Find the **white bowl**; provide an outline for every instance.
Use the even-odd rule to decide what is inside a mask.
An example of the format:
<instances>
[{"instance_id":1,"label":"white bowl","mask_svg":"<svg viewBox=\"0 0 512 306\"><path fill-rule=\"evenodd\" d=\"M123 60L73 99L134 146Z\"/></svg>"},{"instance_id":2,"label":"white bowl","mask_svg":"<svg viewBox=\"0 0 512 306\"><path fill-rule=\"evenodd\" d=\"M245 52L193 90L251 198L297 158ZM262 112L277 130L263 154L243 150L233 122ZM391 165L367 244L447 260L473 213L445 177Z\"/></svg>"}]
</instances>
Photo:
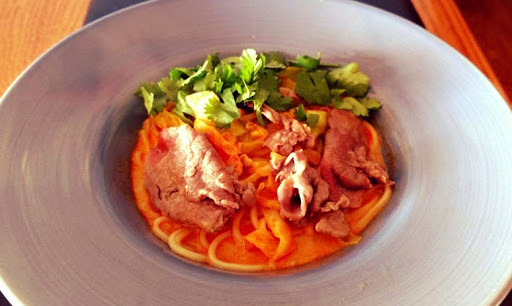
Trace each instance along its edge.
<instances>
[{"instance_id":1,"label":"white bowl","mask_svg":"<svg viewBox=\"0 0 512 306\"><path fill-rule=\"evenodd\" d=\"M60 43L34 63L10 88L0 103L0 192L1 196L0 235L0 289L12 303L92 305L101 304L321 304L494 304L502 300L512 285L512 117L509 108L486 78L461 55L416 25L375 8L348 1L223 1L180 0L144 3L92 23ZM132 201L129 180L129 155L145 113L142 104L132 94L140 82L159 79L172 66L198 65L207 54L218 51L223 55L233 55L250 46L260 51L281 50L290 55L320 53L327 62L359 61L362 70L371 77L372 90L385 104L374 120L382 127L395 157L393 169L396 188L391 203L365 233L361 243L316 265L279 273L248 275L228 273L191 264L176 257L151 234Z\"/></svg>"}]
</instances>

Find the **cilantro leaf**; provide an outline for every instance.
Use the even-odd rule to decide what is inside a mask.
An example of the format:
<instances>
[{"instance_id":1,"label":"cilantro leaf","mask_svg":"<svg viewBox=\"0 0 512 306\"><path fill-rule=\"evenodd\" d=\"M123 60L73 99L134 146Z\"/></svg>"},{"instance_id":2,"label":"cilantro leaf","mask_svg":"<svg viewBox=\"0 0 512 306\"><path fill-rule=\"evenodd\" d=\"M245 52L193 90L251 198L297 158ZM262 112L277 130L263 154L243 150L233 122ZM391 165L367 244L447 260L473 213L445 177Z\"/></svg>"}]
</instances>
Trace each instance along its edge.
<instances>
[{"instance_id":1,"label":"cilantro leaf","mask_svg":"<svg viewBox=\"0 0 512 306\"><path fill-rule=\"evenodd\" d=\"M205 76L208 71L212 71L218 61L218 56L214 54L215 55L208 55L207 58L201 67L181 83L181 86L185 86L189 84L193 84L198 80Z\"/></svg>"},{"instance_id":2,"label":"cilantro leaf","mask_svg":"<svg viewBox=\"0 0 512 306\"><path fill-rule=\"evenodd\" d=\"M193 91L197 92L211 90L215 91L216 88L217 90L217 84L219 84L215 82L218 78L215 72L213 71L208 71L203 78L196 81L193 86Z\"/></svg>"},{"instance_id":3,"label":"cilantro leaf","mask_svg":"<svg viewBox=\"0 0 512 306\"><path fill-rule=\"evenodd\" d=\"M261 75L259 81L258 80L258 85L260 88L264 88L270 91L274 91L278 90L279 82L275 75L273 71L269 70L265 70Z\"/></svg>"},{"instance_id":4,"label":"cilantro leaf","mask_svg":"<svg viewBox=\"0 0 512 306\"><path fill-rule=\"evenodd\" d=\"M266 104L276 111L286 111L292 108L293 108L293 100L289 97L285 97L281 95L278 91L274 91L270 92L269 96L266 101Z\"/></svg>"},{"instance_id":5,"label":"cilantro leaf","mask_svg":"<svg viewBox=\"0 0 512 306\"><path fill-rule=\"evenodd\" d=\"M308 55L299 55L296 57L296 61L292 62L293 65L301 67L307 71L313 70L317 68L319 66L320 62L320 54L318 54L316 59Z\"/></svg>"},{"instance_id":6,"label":"cilantro leaf","mask_svg":"<svg viewBox=\"0 0 512 306\"><path fill-rule=\"evenodd\" d=\"M146 109L148 114L155 114L162 111L165 107L167 103L168 99L166 94L157 84L153 83L142 83L139 89L135 94L137 96L142 97L144 101L144 105Z\"/></svg>"},{"instance_id":7,"label":"cilantro leaf","mask_svg":"<svg viewBox=\"0 0 512 306\"><path fill-rule=\"evenodd\" d=\"M233 67L229 64L223 64L221 63L217 68L219 72L218 75L220 75L220 81L222 81L227 87L231 87L236 81L236 76Z\"/></svg>"},{"instance_id":8,"label":"cilantro leaf","mask_svg":"<svg viewBox=\"0 0 512 306\"><path fill-rule=\"evenodd\" d=\"M303 122L305 122L307 119L307 117L303 104L301 104L295 109L294 114L298 121Z\"/></svg>"},{"instance_id":9,"label":"cilantro leaf","mask_svg":"<svg viewBox=\"0 0 512 306\"><path fill-rule=\"evenodd\" d=\"M246 84L250 84L257 79L257 77L261 70L263 70L265 63L265 57L258 57L256 51L253 49L246 49L242 51L241 60L242 65L239 74L240 79L246 83Z\"/></svg>"},{"instance_id":10,"label":"cilantro leaf","mask_svg":"<svg viewBox=\"0 0 512 306\"><path fill-rule=\"evenodd\" d=\"M334 101L334 107L338 109L348 110L352 112L354 115L359 116L368 116L368 109L360 102L355 98L353 97L346 97L342 100L338 99Z\"/></svg>"},{"instance_id":11,"label":"cilantro leaf","mask_svg":"<svg viewBox=\"0 0 512 306\"><path fill-rule=\"evenodd\" d=\"M282 53L281 52L277 52L273 52L263 53L266 59L265 68L276 69L282 69L286 68L284 57Z\"/></svg>"},{"instance_id":12,"label":"cilantro leaf","mask_svg":"<svg viewBox=\"0 0 512 306\"><path fill-rule=\"evenodd\" d=\"M269 70L265 70L261 76L258 82L258 87L260 90L264 89L268 91L269 93L266 98L265 103L275 110L280 111L285 111L291 109L293 106L292 99L287 97L283 97L278 90L279 82L275 75L273 71Z\"/></svg>"},{"instance_id":13,"label":"cilantro leaf","mask_svg":"<svg viewBox=\"0 0 512 306\"><path fill-rule=\"evenodd\" d=\"M177 102L174 109L173 108L173 113L174 113L180 117L183 121L189 124L192 124L192 120L189 118L194 116L195 114L194 109L192 109L190 105L187 103L186 99L187 93L183 91L179 91L177 95Z\"/></svg>"},{"instance_id":14,"label":"cilantro leaf","mask_svg":"<svg viewBox=\"0 0 512 306\"><path fill-rule=\"evenodd\" d=\"M205 91L193 93L188 95L181 90L178 94L178 102L175 107L174 112L188 123L191 123L190 116L213 122L219 127L225 127L230 125L232 121L240 116L232 93L230 89L225 89L222 94L223 103L217 95L212 91Z\"/></svg>"},{"instance_id":15,"label":"cilantro leaf","mask_svg":"<svg viewBox=\"0 0 512 306\"><path fill-rule=\"evenodd\" d=\"M234 92L238 93L238 95L236 98L236 102L238 103L247 101L254 96L256 92L253 90L244 82L243 81L241 85L239 82L233 84L232 88Z\"/></svg>"},{"instance_id":16,"label":"cilantro leaf","mask_svg":"<svg viewBox=\"0 0 512 306\"><path fill-rule=\"evenodd\" d=\"M261 109L264 103L270 95L270 91L264 88L258 88L258 89L252 100L253 102L253 106L256 116L257 119L260 125L264 125L264 123L263 119L261 115Z\"/></svg>"},{"instance_id":17,"label":"cilantro leaf","mask_svg":"<svg viewBox=\"0 0 512 306\"><path fill-rule=\"evenodd\" d=\"M307 122L306 120L307 125L311 127L313 129L315 128L319 120L319 117L321 117L317 114L308 114L307 117Z\"/></svg>"},{"instance_id":18,"label":"cilantro leaf","mask_svg":"<svg viewBox=\"0 0 512 306\"><path fill-rule=\"evenodd\" d=\"M309 126L314 129L319 120L319 115L317 114L311 114L313 113L307 114L307 113L304 108L303 104L301 104L295 109L294 114L298 121L303 122L304 122Z\"/></svg>"},{"instance_id":19,"label":"cilantro leaf","mask_svg":"<svg viewBox=\"0 0 512 306\"><path fill-rule=\"evenodd\" d=\"M345 66L340 68L335 69L331 71L327 74L327 80L330 86L334 88L345 89L347 95L357 97L364 96L368 92L369 88L369 77L359 70L359 66L356 62L352 62Z\"/></svg>"},{"instance_id":20,"label":"cilantro leaf","mask_svg":"<svg viewBox=\"0 0 512 306\"><path fill-rule=\"evenodd\" d=\"M204 113L208 115L208 119L214 122L217 127L229 127L232 122L240 116L234 97L230 89L225 89L222 93L221 97L224 103L217 99L210 99L204 109Z\"/></svg>"},{"instance_id":21,"label":"cilantro leaf","mask_svg":"<svg viewBox=\"0 0 512 306\"><path fill-rule=\"evenodd\" d=\"M337 89L335 88L330 90L330 94L333 96L337 96L338 97L346 92L346 89Z\"/></svg>"},{"instance_id":22,"label":"cilantro leaf","mask_svg":"<svg viewBox=\"0 0 512 306\"><path fill-rule=\"evenodd\" d=\"M326 76L327 72L322 70L311 72L303 72L298 73L295 91L298 95L305 99L308 102L312 104L324 105L328 105L330 102L330 93L328 85L326 80Z\"/></svg>"},{"instance_id":23,"label":"cilantro leaf","mask_svg":"<svg viewBox=\"0 0 512 306\"><path fill-rule=\"evenodd\" d=\"M177 98L177 94L179 90L179 83L176 81L171 80L170 78L165 77L156 83L162 92L165 92L169 101L175 102Z\"/></svg>"},{"instance_id":24,"label":"cilantro leaf","mask_svg":"<svg viewBox=\"0 0 512 306\"><path fill-rule=\"evenodd\" d=\"M376 110L381 108L382 106L382 105L380 101L374 98L367 97L363 97L360 101L367 109L372 110Z\"/></svg>"},{"instance_id":25,"label":"cilantro leaf","mask_svg":"<svg viewBox=\"0 0 512 306\"><path fill-rule=\"evenodd\" d=\"M188 77L189 77L194 74L195 71L193 69L178 67L176 68L174 68L169 71L169 75L170 79L176 81L182 79L183 74L184 75Z\"/></svg>"}]
</instances>

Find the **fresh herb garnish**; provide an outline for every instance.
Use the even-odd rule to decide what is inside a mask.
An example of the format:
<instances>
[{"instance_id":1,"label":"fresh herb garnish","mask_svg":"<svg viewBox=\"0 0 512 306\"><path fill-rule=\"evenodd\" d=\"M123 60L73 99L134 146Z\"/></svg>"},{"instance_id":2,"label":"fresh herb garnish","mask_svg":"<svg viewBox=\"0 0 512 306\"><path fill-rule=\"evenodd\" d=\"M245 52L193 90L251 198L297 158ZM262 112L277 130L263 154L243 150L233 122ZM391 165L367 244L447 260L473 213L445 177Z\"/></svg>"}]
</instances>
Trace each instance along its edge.
<instances>
[{"instance_id":1,"label":"fresh herb garnish","mask_svg":"<svg viewBox=\"0 0 512 306\"><path fill-rule=\"evenodd\" d=\"M169 102L174 104L173 112L190 125L195 117L213 122L218 127L228 127L233 120L240 117L239 107L245 105L245 109L252 108L260 124L265 124L260 111L265 104L277 111L286 111L296 107L294 113L298 120L306 123L313 128L318 122L318 114L307 114L300 101L313 105L328 106L348 110L359 116L368 116L370 110L380 109L381 104L378 100L366 96L370 88L368 76L361 72L357 63L352 63L342 66L321 63L320 54L315 58L308 55L298 55L294 61L286 62L282 53L278 52L257 53L254 49L244 49L241 55L220 59L217 53L208 56L202 65L193 68L177 67L170 69L169 75L154 83L142 83L135 94L144 100L144 105L148 113L153 115L164 110ZM294 69L292 74L285 72Z\"/></svg>"}]
</instances>

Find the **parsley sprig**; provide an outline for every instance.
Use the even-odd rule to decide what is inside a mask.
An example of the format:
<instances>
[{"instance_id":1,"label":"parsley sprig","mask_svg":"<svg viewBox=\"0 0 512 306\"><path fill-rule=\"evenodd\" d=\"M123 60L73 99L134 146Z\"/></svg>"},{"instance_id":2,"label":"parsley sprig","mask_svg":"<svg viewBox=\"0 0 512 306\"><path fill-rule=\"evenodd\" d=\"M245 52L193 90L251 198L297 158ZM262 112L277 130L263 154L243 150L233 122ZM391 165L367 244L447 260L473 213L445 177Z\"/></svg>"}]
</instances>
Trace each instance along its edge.
<instances>
[{"instance_id":1,"label":"parsley sprig","mask_svg":"<svg viewBox=\"0 0 512 306\"><path fill-rule=\"evenodd\" d=\"M240 56L221 59L217 53L208 55L202 65L193 68L179 67L172 68L167 76L156 82L142 83L135 94L143 99L148 114L155 114L162 111L170 103L174 103L173 112L186 122L192 124L192 118L202 118L215 123L219 127L229 127L232 121L240 117L239 108L244 105L253 109L260 124L264 124L260 109L266 104L277 111L286 111L295 107L295 114L298 120L314 126L318 119L313 115L306 115L303 105L293 101L293 98L283 96L279 90L280 82L278 77L281 71L291 66L300 67L300 71L296 76L295 94L306 103L349 110L359 116L368 116L370 110L380 109L381 105L379 101L366 95L370 89L368 76L361 72L357 63L351 63L343 67L335 65L321 63L321 57L319 53L316 58L306 55L298 55L295 61L286 62L282 53L278 52L257 53L254 49L244 49Z\"/></svg>"}]
</instances>

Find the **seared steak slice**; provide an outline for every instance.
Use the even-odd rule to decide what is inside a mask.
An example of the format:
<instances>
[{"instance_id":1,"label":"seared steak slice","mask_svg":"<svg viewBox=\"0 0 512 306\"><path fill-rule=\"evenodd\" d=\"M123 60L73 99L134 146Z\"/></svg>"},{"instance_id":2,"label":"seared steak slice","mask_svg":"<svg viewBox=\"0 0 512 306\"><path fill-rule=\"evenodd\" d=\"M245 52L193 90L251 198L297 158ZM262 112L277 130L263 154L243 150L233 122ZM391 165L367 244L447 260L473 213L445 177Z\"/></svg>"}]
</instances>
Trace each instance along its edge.
<instances>
[{"instance_id":1,"label":"seared steak slice","mask_svg":"<svg viewBox=\"0 0 512 306\"><path fill-rule=\"evenodd\" d=\"M206 137L187 125L162 130L159 135L158 146L149 152L145 164L145 185L150 194L153 205L170 218L176 220L199 227L210 232L218 231L224 225L228 218L243 202L242 198L247 199L253 198L254 189L249 187L238 181L234 174L228 171L221 161L217 153Z\"/></svg>"},{"instance_id":2,"label":"seared steak slice","mask_svg":"<svg viewBox=\"0 0 512 306\"><path fill-rule=\"evenodd\" d=\"M315 231L323 233L330 235L334 237L346 237L350 232L350 228L346 220L343 212L339 210L335 210L328 213L322 216L315 226Z\"/></svg>"},{"instance_id":3,"label":"seared steak slice","mask_svg":"<svg viewBox=\"0 0 512 306\"><path fill-rule=\"evenodd\" d=\"M325 143L324 152L319 167L322 178L330 185L330 193L329 200L337 202L341 199L345 202L344 206L356 207L361 204L362 189L369 189L372 185L372 179L381 183L390 183L388 174L384 166L376 162L367 159L368 146L364 130L363 121L348 111L335 109L330 112L328 120L329 128L325 136Z\"/></svg>"},{"instance_id":4,"label":"seared steak slice","mask_svg":"<svg viewBox=\"0 0 512 306\"><path fill-rule=\"evenodd\" d=\"M314 147L314 138L312 137L310 127L293 118L288 117L279 113L267 106L263 106L261 113L269 120L274 123L282 124L284 128L268 136L265 145L273 151L285 156L289 155L293 150L293 146L299 143L304 143L308 147Z\"/></svg>"}]
</instances>

